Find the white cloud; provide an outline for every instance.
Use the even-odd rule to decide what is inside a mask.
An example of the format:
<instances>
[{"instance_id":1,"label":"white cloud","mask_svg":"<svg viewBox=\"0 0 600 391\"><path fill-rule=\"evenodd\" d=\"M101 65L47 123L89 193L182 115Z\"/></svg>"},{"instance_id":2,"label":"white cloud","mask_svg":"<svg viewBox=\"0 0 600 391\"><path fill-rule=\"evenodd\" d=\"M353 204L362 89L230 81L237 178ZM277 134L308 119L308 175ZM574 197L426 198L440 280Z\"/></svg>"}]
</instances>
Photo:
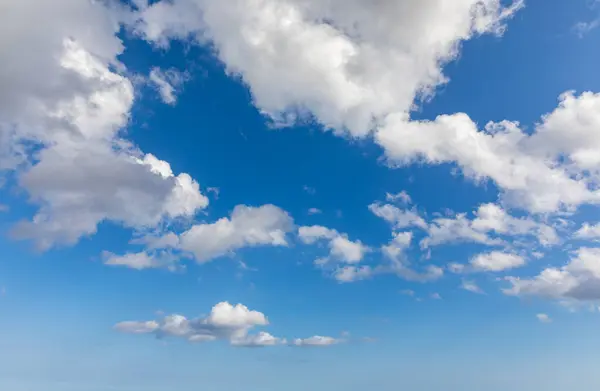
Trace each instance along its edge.
<instances>
[{"instance_id":1,"label":"white cloud","mask_svg":"<svg viewBox=\"0 0 600 391\"><path fill-rule=\"evenodd\" d=\"M470 262L471 266L474 271L482 271L497 272L516 268L526 265L526 259L518 255L496 251L491 251L493 252L479 254L472 258Z\"/></svg>"},{"instance_id":2,"label":"white cloud","mask_svg":"<svg viewBox=\"0 0 600 391\"><path fill-rule=\"evenodd\" d=\"M535 236L539 243L544 246L554 245L559 242L559 238L554 228L544 223L538 222L531 217L516 218L510 215L498 205L489 203L480 205L475 212L475 217L471 220L464 214L458 214L453 218L437 218L432 221L427 228L428 236L421 241L422 248L448 243L471 242L489 245L501 245L506 243L500 237L493 238L488 235L492 233L498 236Z\"/></svg>"},{"instance_id":3,"label":"white cloud","mask_svg":"<svg viewBox=\"0 0 600 391\"><path fill-rule=\"evenodd\" d=\"M338 268L334 271L333 276L338 282L344 283L348 283L363 280L370 278L374 275L375 271L369 266L344 266Z\"/></svg>"},{"instance_id":4,"label":"white cloud","mask_svg":"<svg viewBox=\"0 0 600 391\"><path fill-rule=\"evenodd\" d=\"M313 244L320 240L324 240L328 241L330 251L328 257L317 260L317 263L323 266L330 262L337 261L352 264L360 263L363 259L365 254L371 250L359 241L351 241L346 234L340 233L335 230L320 226L304 226L299 228L298 233L299 239L306 244Z\"/></svg>"},{"instance_id":5,"label":"white cloud","mask_svg":"<svg viewBox=\"0 0 600 391\"><path fill-rule=\"evenodd\" d=\"M393 233L393 239L386 245L382 246L381 251L386 258L388 263L378 267L376 271L379 273L390 273L395 274L399 277L410 281L425 282L437 280L443 276L443 270L436 266L430 265L426 267L425 272L418 272L411 268L411 264L407 258L406 251L410 246L412 241L413 236L411 232L402 232L398 233Z\"/></svg>"},{"instance_id":6,"label":"white cloud","mask_svg":"<svg viewBox=\"0 0 600 391\"><path fill-rule=\"evenodd\" d=\"M135 30L147 39L163 45L171 38L185 38L192 34L196 42L211 41L229 73L238 75L250 86L255 104L277 121L287 122L310 111L327 127L341 131L345 129L354 136L363 136L369 132L374 122L397 110L411 110L416 95L429 95L436 86L447 81L440 70L442 64L456 57L459 42L489 31L502 31L502 21L511 16L521 3L511 8L503 8L498 0L463 0L449 3L443 0L405 1L386 0L368 5L360 0L335 0L326 2L315 0L267 0L259 2L240 0L217 2L205 0L176 0L172 2L160 2L142 10Z\"/></svg>"},{"instance_id":7,"label":"white cloud","mask_svg":"<svg viewBox=\"0 0 600 391\"><path fill-rule=\"evenodd\" d=\"M150 252L144 251L136 253L127 253L123 255L118 255L105 251L103 254L104 264L111 266L118 266L138 270L164 268L174 271L178 269L178 258L169 252L167 251L152 251Z\"/></svg>"},{"instance_id":8,"label":"white cloud","mask_svg":"<svg viewBox=\"0 0 600 391\"><path fill-rule=\"evenodd\" d=\"M287 344L285 339L275 337L267 332L262 331L255 334L249 334L256 327L269 326L269 321L263 313L249 309L241 304L233 305L227 302L222 302L215 305L208 316L190 320L183 316L176 314L165 316L160 321L127 321L116 324L113 329L123 333L134 334L153 334L159 337L175 337L182 338L194 343L202 343L220 340L228 341L232 346L241 347L263 347ZM336 338L315 336L307 339L295 339L291 345L298 346L316 346L329 345L340 342Z\"/></svg>"},{"instance_id":9,"label":"white cloud","mask_svg":"<svg viewBox=\"0 0 600 391\"><path fill-rule=\"evenodd\" d=\"M516 296L538 296L560 300L592 301L600 299L600 249L583 247L574 252L569 263L560 268L552 267L544 269L540 274L530 279L523 279L516 277L507 277L507 281L511 284L510 288L504 289L504 294Z\"/></svg>"},{"instance_id":10,"label":"white cloud","mask_svg":"<svg viewBox=\"0 0 600 391\"><path fill-rule=\"evenodd\" d=\"M391 204L383 204L375 203L370 205L369 206L369 210L374 214L392 224L395 229L402 229L410 227L417 227L422 229L426 229L427 225L423 218L414 210L403 210Z\"/></svg>"},{"instance_id":11,"label":"white cloud","mask_svg":"<svg viewBox=\"0 0 600 391\"><path fill-rule=\"evenodd\" d=\"M408 290L404 290L400 291L401 294L407 296L413 297L415 294L415 292L413 290L407 289Z\"/></svg>"},{"instance_id":12,"label":"white cloud","mask_svg":"<svg viewBox=\"0 0 600 391\"><path fill-rule=\"evenodd\" d=\"M309 208L308 213L310 215L315 215L320 214L323 212L320 209L316 208Z\"/></svg>"},{"instance_id":13,"label":"white cloud","mask_svg":"<svg viewBox=\"0 0 600 391\"><path fill-rule=\"evenodd\" d=\"M480 132L475 123L465 114L442 115L433 121L410 121L405 113L386 117L386 122L376 134L377 141L385 150L390 163L404 165L417 161L435 164L454 161L467 176L477 179L492 179L501 190L504 202L535 212L549 212L572 208L584 203L597 203L600 195L593 184L597 182L598 160L593 151L600 141L597 125L600 121L600 95L585 92L579 96L569 93L561 95L559 107L552 112L544 116L531 135L524 133L517 123L506 121L499 123L490 123Z\"/></svg>"},{"instance_id":14,"label":"white cloud","mask_svg":"<svg viewBox=\"0 0 600 391\"><path fill-rule=\"evenodd\" d=\"M293 220L287 212L273 205L266 205L258 207L251 207L243 205L239 205L234 208L230 218L222 218L211 224L198 224L193 226L188 230L180 235L178 249L192 253L197 261L201 263L209 261L215 258L229 254L244 247L267 246L288 246L286 234L293 229Z\"/></svg>"},{"instance_id":15,"label":"white cloud","mask_svg":"<svg viewBox=\"0 0 600 391\"><path fill-rule=\"evenodd\" d=\"M298 338L293 340L292 344L296 346L313 347L320 347L329 346L337 344L342 340L331 337L319 336L314 336L312 337L302 339Z\"/></svg>"},{"instance_id":16,"label":"white cloud","mask_svg":"<svg viewBox=\"0 0 600 391\"><path fill-rule=\"evenodd\" d=\"M301 241L306 244L313 244L320 240L330 240L334 238L339 235L337 231L326 227L320 226L301 226L298 231L298 235Z\"/></svg>"},{"instance_id":17,"label":"white cloud","mask_svg":"<svg viewBox=\"0 0 600 391\"><path fill-rule=\"evenodd\" d=\"M75 244L81 237L94 234L102 221L110 221L132 228L143 229L157 225L167 219L190 217L207 205L207 200L200 192L198 184L186 174L168 175L155 170L153 164L169 166L150 155L145 155L123 137L121 131L128 123L135 95L131 81L117 71L125 69L117 58L124 49L118 35L121 22L130 16L126 8L103 3L72 0L58 0L51 3L24 0L10 3L0 15L0 49L4 64L0 72L0 83L3 87L0 93L0 170L16 170L17 183L30 195L30 202L40 207L32 220L22 222L12 231L15 238L35 240L39 248L44 250L54 246ZM22 52L25 46L30 55L23 57Z\"/></svg>"},{"instance_id":18,"label":"white cloud","mask_svg":"<svg viewBox=\"0 0 600 391\"><path fill-rule=\"evenodd\" d=\"M430 97L437 86L447 82L440 67L457 57L461 42L487 32L502 33L503 23L525 4L518 0L506 7L499 0L464 0L449 2L442 0L383 0L374 5L357 0L281 0L216 2L205 0L177 0L167 3L163 1L143 9L134 30L150 41L164 44L170 38L194 38L193 43L211 41L229 73L240 77L250 88L256 106L277 122L288 123L312 113L326 128L358 138L373 133L376 141L384 150L389 163L396 166L420 162L432 164L456 163L464 174L479 181L489 179L500 188L503 203L541 213L573 208L585 203L599 203L600 195L597 186L600 161L594 152L600 142L597 131L600 114L600 96L590 93L577 96L571 93L563 94L558 108L543 117L532 133L523 131L516 122L488 123L482 131L465 113L442 115L432 121L412 121L410 114L420 99Z\"/></svg>"},{"instance_id":19,"label":"white cloud","mask_svg":"<svg viewBox=\"0 0 600 391\"><path fill-rule=\"evenodd\" d=\"M390 202L394 202L399 201L403 204L407 205L412 203L412 200L409 194L405 191L401 191L400 193L394 194L390 193L386 193L386 201Z\"/></svg>"},{"instance_id":20,"label":"white cloud","mask_svg":"<svg viewBox=\"0 0 600 391\"><path fill-rule=\"evenodd\" d=\"M363 245L360 241L350 241L347 237L340 235L332 239L330 243L330 255L335 258L342 260L347 263L356 263L361 262L365 254L365 253L369 251L367 247Z\"/></svg>"},{"instance_id":21,"label":"white cloud","mask_svg":"<svg viewBox=\"0 0 600 391\"><path fill-rule=\"evenodd\" d=\"M438 293L433 293L430 295L431 299L437 300L441 300L442 298L440 294Z\"/></svg>"},{"instance_id":22,"label":"white cloud","mask_svg":"<svg viewBox=\"0 0 600 391\"><path fill-rule=\"evenodd\" d=\"M148 78L158 91L163 102L167 104L174 105L177 100L177 95L178 91L189 76L186 73L180 72L175 69L169 69L164 71L159 68L153 67Z\"/></svg>"},{"instance_id":23,"label":"white cloud","mask_svg":"<svg viewBox=\"0 0 600 391\"><path fill-rule=\"evenodd\" d=\"M484 292L474 281L466 280L462 280L462 282L460 288L467 291L478 294L484 294Z\"/></svg>"},{"instance_id":24,"label":"white cloud","mask_svg":"<svg viewBox=\"0 0 600 391\"><path fill-rule=\"evenodd\" d=\"M155 321L147 321L143 322L135 321L126 321L118 323L114 328L118 331L124 333L135 334L145 334L152 333L158 330L160 327L159 323Z\"/></svg>"},{"instance_id":25,"label":"white cloud","mask_svg":"<svg viewBox=\"0 0 600 391\"><path fill-rule=\"evenodd\" d=\"M600 239L600 223L598 224L592 225L588 223L584 223L580 229L574 233L574 237L578 239L591 240L596 240Z\"/></svg>"},{"instance_id":26,"label":"white cloud","mask_svg":"<svg viewBox=\"0 0 600 391\"><path fill-rule=\"evenodd\" d=\"M551 323L552 321L552 320L547 314L541 313L539 314L537 314L536 317L540 322L545 323Z\"/></svg>"}]
</instances>

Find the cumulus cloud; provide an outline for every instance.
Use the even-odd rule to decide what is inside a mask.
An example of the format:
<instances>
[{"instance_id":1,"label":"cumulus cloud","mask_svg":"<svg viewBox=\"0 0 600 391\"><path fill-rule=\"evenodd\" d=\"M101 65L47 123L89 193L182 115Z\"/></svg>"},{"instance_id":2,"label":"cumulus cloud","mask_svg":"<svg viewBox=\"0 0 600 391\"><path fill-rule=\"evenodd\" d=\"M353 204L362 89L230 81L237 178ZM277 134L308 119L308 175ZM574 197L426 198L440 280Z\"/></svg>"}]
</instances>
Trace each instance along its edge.
<instances>
[{"instance_id":1,"label":"cumulus cloud","mask_svg":"<svg viewBox=\"0 0 600 391\"><path fill-rule=\"evenodd\" d=\"M365 255L370 249L359 241L351 241L346 234L340 233L335 230L320 226L301 226L298 231L298 236L301 241L306 244L313 244L320 240L327 240L330 252L328 257L317 260L317 264L324 265L331 262L339 262L353 264L360 263L363 259Z\"/></svg>"},{"instance_id":2,"label":"cumulus cloud","mask_svg":"<svg viewBox=\"0 0 600 391\"><path fill-rule=\"evenodd\" d=\"M546 268L538 275L530 279L514 277L506 277L511 287L504 289L504 294L515 296L539 296L557 300L588 301L600 300L600 249L583 247L573 252L571 259L566 265L559 268L555 267Z\"/></svg>"},{"instance_id":3,"label":"cumulus cloud","mask_svg":"<svg viewBox=\"0 0 600 391\"><path fill-rule=\"evenodd\" d=\"M163 102L167 104L174 105L177 101L177 94L189 76L185 72L181 72L173 68L164 71L159 68L153 67L148 77L149 82L156 88Z\"/></svg>"},{"instance_id":4,"label":"cumulus cloud","mask_svg":"<svg viewBox=\"0 0 600 391\"><path fill-rule=\"evenodd\" d=\"M402 229L410 227L417 227L422 229L426 229L427 225L424 219L414 210L404 210L390 204L372 203L374 204L369 205L369 209L372 213L388 222L396 229Z\"/></svg>"},{"instance_id":5,"label":"cumulus cloud","mask_svg":"<svg viewBox=\"0 0 600 391\"><path fill-rule=\"evenodd\" d=\"M436 218L427 227L428 236L421 241L421 247L425 248L447 243L468 242L480 243L487 245L501 245L506 244L500 236L534 236L541 245L546 246L557 244L559 240L558 234L554 228L531 217L523 217L519 218L511 216L498 205L489 203L480 205L474 214L474 218L470 219L464 214L458 214L453 218ZM489 235L494 233L496 238Z\"/></svg>"},{"instance_id":6,"label":"cumulus cloud","mask_svg":"<svg viewBox=\"0 0 600 391\"><path fill-rule=\"evenodd\" d=\"M507 253L496 251L479 254L471 259L470 264L474 271L482 271L497 272L517 268L525 265L526 261L524 257L514 254Z\"/></svg>"},{"instance_id":7,"label":"cumulus cloud","mask_svg":"<svg viewBox=\"0 0 600 391\"><path fill-rule=\"evenodd\" d=\"M158 337L174 337L186 339L190 342L199 343L221 340L228 341L232 346L241 347L262 347L286 344L287 340L275 337L267 332L262 331L254 334L249 333L255 328L269 325L269 321L263 313L249 309L241 304L233 305L227 302L222 302L215 305L208 316L192 319L188 319L184 316L176 314L166 316L158 321L124 321L115 325L114 329L122 333L135 334L153 334ZM336 338L315 336L307 339L294 339L291 345L298 346L311 346L333 344Z\"/></svg>"},{"instance_id":8,"label":"cumulus cloud","mask_svg":"<svg viewBox=\"0 0 600 391\"><path fill-rule=\"evenodd\" d=\"M584 223L580 229L575 232L573 236L577 239L590 240L596 240L600 239L600 224L591 225L590 223Z\"/></svg>"},{"instance_id":9,"label":"cumulus cloud","mask_svg":"<svg viewBox=\"0 0 600 391\"><path fill-rule=\"evenodd\" d=\"M588 91L578 96L570 92L562 94L558 108L544 116L532 132L525 132L518 123L507 121L487 124L482 130L464 113L441 115L433 120L414 121L411 114L419 100L433 95L436 87L448 81L441 69L443 65L457 57L461 42L485 33L503 33L505 22L525 4L522 0L507 4L497 0L464 0L452 2L441 0L383 0L374 5L357 0L337 0L325 2L314 0L282 0L217 2L205 0L177 0L143 5L132 30L159 46L171 39L188 39L201 44L211 41L229 73L240 77L249 87L258 108L277 122L286 124L303 118L308 114L336 133L360 138L373 133L376 144L381 146L390 165L401 166L417 162L431 164L454 163L468 176L478 181L491 180L500 188L503 203L537 213L569 210L584 203L599 203L600 193L597 189L599 162L594 151L598 148L599 96Z\"/></svg>"},{"instance_id":10,"label":"cumulus cloud","mask_svg":"<svg viewBox=\"0 0 600 391\"><path fill-rule=\"evenodd\" d=\"M466 175L478 180L491 179L501 189L504 202L533 212L541 213L573 208L584 203L598 203L600 193L594 188L597 182L598 160L591 151L598 145L597 125L600 120L600 95L587 92L578 96L570 92L561 96L558 108L544 116L531 135L523 132L517 123L507 121L487 124L483 130L479 130L474 122L465 114L442 115L432 121L410 121L406 115L393 115L386 118L386 122L376 135L377 142L383 147L391 164L404 165L418 161L434 164L454 161Z\"/></svg>"},{"instance_id":11,"label":"cumulus cloud","mask_svg":"<svg viewBox=\"0 0 600 391\"><path fill-rule=\"evenodd\" d=\"M94 234L102 221L111 221L134 229L144 229L155 226L166 220L192 216L208 204L197 183L187 174L173 175L168 163L140 151L123 137L121 130L127 126L135 95L131 81L118 71L124 68L117 58L124 48L117 35L122 24L131 15L126 8L99 2L60 0L48 4L30 0L13 2L3 10L0 20L3 32L0 44L4 64L0 73L0 83L3 87L0 93L0 170L17 170L16 181L29 195L30 202L39 207L32 220L19 223L13 231L14 238L34 240L42 251L57 245L73 245L82 237ZM31 56L23 57L22 48L26 47Z\"/></svg>"},{"instance_id":12,"label":"cumulus cloud","mask_svg":"<svg viewBox=\"0 0 600 391\"><path fill-rule=\"evenodd\" d=\"M410 195L405 191L402 191L396 194L388 193L386 193L386 201L391 202L399 202L403 204L407 205L412 203L412 199Z\"/></svg>"},{"instance_id":13,"label":"cumulus cloud","mask_svg":"<svg viewBox=\"0 0 600 391\"><path fill-rule=\"evenodd\" d=\"M447 81L440 70L441 64L457 56L457 45L462 41L485 32L501 32L503 21L514 13L523 3L518 1L509 8L503 8L498 0L467 0L449 3L442 0L412 1L387 0L368 5L360 0L337 0L325 2L314 0L270 0L258 2L239 0L224 3L204 0L177 0L172 2L159 2L143 8L133 29L150 41L163 44L171 38L188 38L191 34L196 42L211 41L229 73L239 75L250 87L256 105L277 121L288 122L310 111L328 128L347 132L354 136L363 136L371 130L374 121L396 110L410 110L417 95L428 95L438 85Z\"/></svg>"},{"instance_id":14,"label":"cumulus cloud","mask_svg":"<svg viewBox=\"0 0 600 391\"><path fill-rule=\"evenodd\" d=\"M206 262L218 257L233 253L234 251L245 247L268 246L288 246L286 234L293 229L293 220L287 212L273 205L265 205L258 207L252 207L238 204L234 209L229 218L222 218L211 224L196 224L179 236L177 248L193 254L197 262L201 263Z\"/></svg>"},{"instance_id":15,"label":"cumulus cloud","mask_svg":"<svg viewBox=\"0 0 600 391\"><path fill-rule=\"evenodd\" d=\"M411 232L400 232L398 233L393 233L393 238L388 244L381 247L381 251L386 258L388 263L378 268L379 272L391 273L395 274L401 278L411 281L423 282L434 281L443 276L443 270L437 266L431 265L427 266L424 272L419 272L413 269L406 255L406 250L410 247L413 236Z\"/></svg>"}]
</instances>

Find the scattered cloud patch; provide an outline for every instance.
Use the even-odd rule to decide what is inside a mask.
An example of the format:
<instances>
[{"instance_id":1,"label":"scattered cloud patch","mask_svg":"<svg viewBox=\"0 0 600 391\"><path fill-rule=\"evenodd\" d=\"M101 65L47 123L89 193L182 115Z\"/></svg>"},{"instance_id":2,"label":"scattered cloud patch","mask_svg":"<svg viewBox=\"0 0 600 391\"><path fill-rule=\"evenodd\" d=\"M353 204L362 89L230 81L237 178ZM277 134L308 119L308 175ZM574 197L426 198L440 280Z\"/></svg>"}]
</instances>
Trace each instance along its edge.
<instances>
[{"instance_id":1,"label":"scattered cloud patch","mask_svg":"<svg viewBox=\"0 0 600 391\"><path fill-rule=\"evenodd\" d=\"M269 322L267 318L263 313L249 309L241 304L232 305L227 302L222 302L215 305L207 316L191 320L177 314L165 316L158 321L127 321L116 324L113 329L123 333L134 334L153 334L159 338L170 337L182 338L194 343L203 343L220 340L228 341L234 347L264 347L288 344L285 339L277 338L266 332L262 331L254 334L250 333L254 328L268 326ZM335 344L341 341L331 337L314 336L306 339L294 339L290 345L297 346L322 346Z\"/></svg>"},{"instance_id":2,"label":"scattered cloud patch","mask_svg":"<svg viewBox=\"0 0 600 391\"><path fill-rule=\"evenodd\" d=\"M536 315L536 318L542 323L551 323L552 321L552 320L548 315L543 313L540 313Z\"/></svg>"}]
</instances>

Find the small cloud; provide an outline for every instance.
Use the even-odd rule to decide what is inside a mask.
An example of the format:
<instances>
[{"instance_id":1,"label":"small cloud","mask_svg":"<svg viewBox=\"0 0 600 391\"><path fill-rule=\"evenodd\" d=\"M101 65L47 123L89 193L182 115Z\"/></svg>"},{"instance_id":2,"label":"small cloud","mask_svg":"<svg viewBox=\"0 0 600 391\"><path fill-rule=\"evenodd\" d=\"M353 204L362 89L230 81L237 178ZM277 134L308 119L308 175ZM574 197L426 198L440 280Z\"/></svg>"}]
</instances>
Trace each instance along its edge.
<instances>
[{"instance_id":1,"label":"small cloud","mask_svg":"<svg viewBox=\"0 0 600 391\"><path fill-rule=\"evenodd\" d=\"M433 293L430 295L431 299L437 300L441 300L442 298L440 294L438 293Z\"/></svg>"},{"instance_id":2,"label":"small cloud","mask_svg":"<svg viewBox=\"0 0 600 391\"><path fill-rule=\"evenodd\" d=\"M316 208L311 208L308 210L308 214L311 215L321 214L323 212L320 209Z\"/></svg>"},{"instance_id":3,"label":"small cloud","mask_svg":"<svg viewBox=\"0 0 600 391\"><path fill-rule=\"evenodd\" d=\"M552 320L547 314L541 313L539 314L537 314L536 317L540 322L545 323L551 323L552 321Z\"/></svg>"},{"instance_id":4,"label":"small cloud","mask_svg":"<svg viewBox=\"0 0 600 391\"><path fill-rule=\"evenodd\" d=\"M174 105L177 100L177 94L183 85L189 78L189 74L186 72L181 72L173 68L164 71L159 68L155 67L151 71L148 77L149 82L156 88L163 102L170 105Z\"/></svg>"},{"instance_id":5,"label":"small cloud","mask_svg":"<svg viewBox=\"0 0 600 391\"><path fill-rule=\"evenodd\" d=\"M316 193L316 189L307 185L305 185L304 187L303 185L303 189L307 194L311 195L315 195Z\"/></svg>"},{"instance_id":6,"label":"small cloud","mask_svg":"<svg viewBox=\"0 0 600 391\"><path fill-rule=\"evenodd\" d=\"M220 189L216 187L209 187L206 189L207 193L212 193L215 199L219 199Z\"/></svg>"},{"instance_id":7,"label":"small cloud","mask_svg":"<svg viewBox=\"0 0 600 391\"><path fill-rule=\"evenodd\" d=\"M376 343L378 340L376 338L370 337L363 337L362 340L363 342L368 343Z\"/></svg>"},{"instance_id":8,"label":"small cloud","mask_svg":"<svg viewBox=\"0 0 600 391\"><path fill-rule=\"evenodd\" d=\"M573 26L573 30L576 35L580 38L582 38L600 25L600 19L598 19L588 22L579 22Z\"/></svg>"},{"instance_id":9,"label":"small cloud","mask_svg":"<svg viewBox=\"0 0 600 391\"><path fill-rule=\"evenodd\" d=\"M8 205L0 204L0 212L8 212L10 209Z\"/></svg>"},{"instance_id":10,"label":"small cloud","mask_svg":"<svg viewBox=\"0 0 600 391\"><path fill-rule=\"evenodd\" d=\"M407 296L414 297L415 293L413 290L407 289L408 290L404 290L400 291L400 294Z\"/></svg>"},{"instance_id":11,"label":"small cloud","mask_svg":"<svg viewBox=\"0 0 600 391\"><path fill-rule=\"evenodd\" d=\"M340 210L336 210L336 217L338 218L342 218L343 216L343 212Z\"/></svg>"},{"instance_id":12,"label":"small cloud","mask_svg":"<svg viewBox=\"0 0 600 391\"><path fill-rule=\"evenodd\" d=\"M485 293L474 281L464 280L463 280L461 285L460 288L467 291L478 294L485 294Z\"/></svg>"},{"instance_id":13,"label":"small cloud","mask_svg":"<svg viewBox=\"0 0 600 391\"><path fill-rule=\"evenodd\" d=\"M394 202L399 201L404 204L408 204L407 205L412 203L412 200L409 194L405 191L401 191L401 192L396 194L386 193L386 200L389 202Z\"/></svg>"},{"instance_id":14,"label":"small cloud","mask_svg":"<svg viewBox=\"0 0 600 391\"><path fill-rule=\"evenodd\" d=\"M0 287L0 297L2 297L6 295L7 291L6 287L5 286L1 286L3 287Z\"/></svg>"}]
</instances>

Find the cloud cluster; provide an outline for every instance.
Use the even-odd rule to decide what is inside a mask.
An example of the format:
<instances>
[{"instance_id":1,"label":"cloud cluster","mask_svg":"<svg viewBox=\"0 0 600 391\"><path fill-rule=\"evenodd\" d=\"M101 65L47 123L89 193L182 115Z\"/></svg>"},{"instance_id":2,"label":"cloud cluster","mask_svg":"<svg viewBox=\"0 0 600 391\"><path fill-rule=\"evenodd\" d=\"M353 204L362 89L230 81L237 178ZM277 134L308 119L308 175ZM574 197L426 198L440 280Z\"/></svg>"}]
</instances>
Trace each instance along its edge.
<instances>
[{"instance_id":1,"label":"cloud cluster","mask_svg":"<svg viewBox=\"0 0 600 391\"><path fill-rule=\"evenodd\" d=\"M128 123L135 94L132 82L125 76L124 67L117 59L124 49L117 33L129 14L125 8L98 2L64 0L42 3L32 0L11 3L0 16L3 33L0 46L4 65L0 71L0 137L0 170L14 172L18 185L26 191L32 204L39 207L32 220L19 223L13 230L13 236L20 239L33 239L41 251L58 245L74 245L81 237L94 234L102 221L111 221L133 229L148 229L168 220L190 217L208 205L208 200L200 191L199 184L187 174L173 174L169 164L141 151L124 138L123 130ZM23 47L27 47L28 56L23 56Z\"/></svg>"},{"instance_id":2,"label":"cloud cluster","mask_svg":"<svg viewBox=\"0 0 600 391\"><path fill-rule=\"evenodd\" d=\"M313 244L319 241L327 241L329 248L329 256L325 258L320 258L314 262L320 265L324 265L333 262L339 262L349 264L353 264L360 263L363 259L365 254L371 250L359 241L351 241L346 234L340 233L335 230L320 226L303 226L298 229L298 236L301 241L306 244Z\"/></svg>"},{"instance_id":3,"label":"cloud cluster","mask_svg":"<svg viewBox=\"0 0 600 391\"><path fill-rule=\"evenodd\" d=\"M263 313L249 309L241 304L233 305L227 302L222 302L215 305L208 316L190 320L183 316L175 314L166 316L159 321L126 321L118 323L113 327L119 332L131 334L154 334L157 338L170 337L182 338L195 343L208 342L220 340L227 341L233 346L240 347L262 347L288 344L287 340L275 337L268 333L263 331L250 335L250 331L257 327L267 326L269 322L267 318ZM304 339L293 339L289 346L323 346L332 345L342 341L331 337L314 336Z\"/></svg>"},{"instance_id":4,"label":"cloud cluster","mask_svg":"<svg viewBox=\"0 0 600 391\"><path fill-rule=\"evenodd\" d=\"M135 254L127 254L123 256L111 256L106 263L110 265L124 266L135 269L171 267L176 258L172 257L172 252L176 252L181 256L191 256L199 263L204 263L223 256L231 255L237 250L244 248L262 246L288 246L286 235L294 228L293 220L287 212L273 205L265 205L258 207L252 207L244 205L237 205L229 217L222 218L213 223L195 224L179 235L171 232L156 236L147 236L137 241L146 245L146 249L142 252Z\"/></svg>"},{"instance_id":5,"label":"cloud cluster","mask_svg":"<svg viewBox=\"0 0 600 391\"><path fill-rule=\"evenodd\" d=\"M504 289L504 294L516 296L538 296L553 299L571 301L591 301L600 300L600 248L584 248L577 249L573 254L569 263L560 268L554 267L546 268L538 275L530 279L524 279L516 277L506 277L511 287Z\"/></svg>"}]
</instances>

